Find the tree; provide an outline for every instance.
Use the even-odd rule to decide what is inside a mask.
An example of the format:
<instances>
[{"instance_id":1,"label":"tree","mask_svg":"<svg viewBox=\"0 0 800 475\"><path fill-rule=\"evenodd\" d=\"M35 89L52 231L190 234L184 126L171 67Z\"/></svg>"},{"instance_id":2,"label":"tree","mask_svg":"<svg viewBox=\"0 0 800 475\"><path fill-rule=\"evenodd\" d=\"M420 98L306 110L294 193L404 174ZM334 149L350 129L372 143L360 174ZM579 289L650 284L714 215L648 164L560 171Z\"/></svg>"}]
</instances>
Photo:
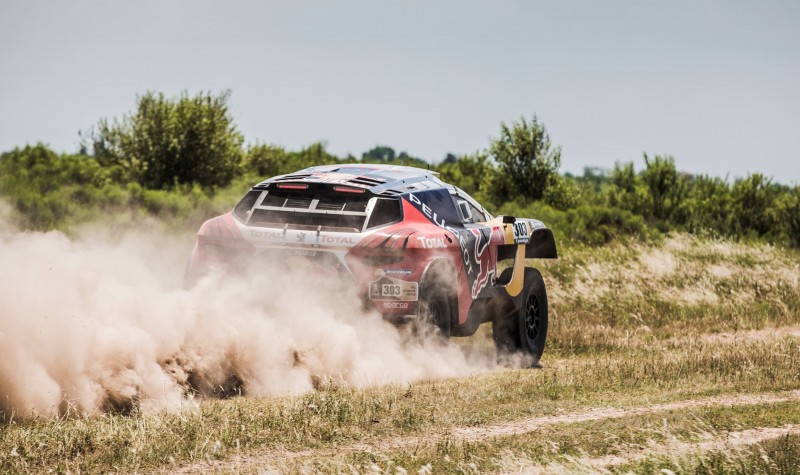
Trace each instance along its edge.
<instances>
[{"instance_id":1,"label":"tree","mask_svg":"<svg viewBox=\"0 0 800 475\"><path fill-rule=\"evenodd\" d=\"M736 181L731 189L732 207L733 232L740 236L755 234L757 236L764 236L772 233L776 230L779 219L776 215L775 204L781 190L779 186L773 184L771 180L762 174L754 173L745 178Z\"/></svg>"},{"instance_id":2,"label":"tree","mask_svg":"<svg viewBox=\"0 0 800 475\"><path fill-rule=\"evenodd\" d=\"M396 158L396 152L392 147L379 145L374 147L370 150L362 154L361 161L371 163L388 163L393 162Z\"/></svg>"},{"instance_id":3,"label":"tree","mask_svg":"<svg viewBox=\"0 0 800 475\"><path fill-rule=\"evenodd\" d=\"M790 243L795 247L800 248L800 186L795 186L794 188L783 193L780 197L778 203L778 210L780 214L780 219L786 235Z\"/></svg>"},{"instance_id":4,"label":"tree","mask_svg":"<svg viewBox=\"0 0 800 475\"><path fill-rule=\"evenodd\" d=\"M478 153L476 154L462 156L450 162L446 160L437 166L436 169L440 174L441 179L458 187L477 198L485 185L487 176L491 174L494 167L485 154Z\"/></svg>"},{"instance_id":5,"label":"tree","mask_svg":"<svg viewBox=\"0 0 800 475\"><path fill-rule=\"evenodd\" d=\"M499 172L493 178L492 188L498 199L503 201L512 198L520 197L533 200L541 200L549 186L555 184L559 178L558 174L561 158L561 147L553 147L545 126L534 116L529 123L524 117L509 126L501 122L501 133L499 138L492 140L488 151L497 163Z\"/></svg>"},{"instance_id":6,"label":"tree","mask_svg":"<svg viewBox=\"0 0 800 475\"><path fill-rule=\"evenodd\" d=\"M58 227L70 216L91 214L94 209L114 201L114 191L109 189L106 171L91 157L84 155L59 155L45 145L40 143L33 146L29 145L0 155L0 196L14 207L17 212L15 218L24 229L48 230Z\"/></svg>"},{"instance_id":7,"label":"tree","mask_svg":"<svg viewBox=\"0 0 800 475\"><path fill-rule=\"evenodd\" d=\"M442 163L445 164L455 164L458 159L458 157L452 153L447 153Z\"/></svg>"},{"instance_id":8,"label":"tree","mask_svg":"<svg viewBox=\"0 0 800 475\"><path fill-rule=\"evenodd\" d=\"M650 207L653 218L664 221L676 218L687 192L686 181L678 173L672 156L665 156L655 155L652 160L644 153L645 168L641 173L642 180L649 190L650 198Z\"/></svg>"},{"instance_id":9,"label":"tree","mask_svg":"<svg viewBox=\"0 0 800 475\"><path fill-rule=\"evenodd\" d=\"M259 144L249 148L246 155L244 165L245 171L254 172L259 176L265 178L290 173L313 166L340 163L344 161L329 153L324 142L316 142L298 151L287 152L283 147L271 145Z\"/></svg>"},{"instance_id":10,"label":"tree","mask_svg":"<svg viewBox=\"0 0 800 475\"><path fill-rule=\"evenodd\" d=\"M112 169L114 177L119 181L135 181L147 188L158 189L168 189L178 184L198 184L205 187L226 186L238 172L243 155L242 145L243 137L236 129L227 106L230 90L215 96L209 93L201 93L191 98L184 92L176 99L168 99L161 93L157 94L149 92L137 99L137 109L134 114L124 116L121 121L109 121L102 119L96 128L84 134L84 147L93 150L94 155L101 164Z\"/></svg>"},{"instance_id":11,"label":"tree","mask_svg":"<svg viewBox=\"0 0 800 475\"><path fill-rule=\"evenodd\" d=\"M708 233L726 235L730 233L731 227L731 191L727 182L719 177L712 177L705 175L691 177L689 181L689 190L684 204L686 215L686 222L687 230L692 233Z\"/></svg>"}]
</instances>

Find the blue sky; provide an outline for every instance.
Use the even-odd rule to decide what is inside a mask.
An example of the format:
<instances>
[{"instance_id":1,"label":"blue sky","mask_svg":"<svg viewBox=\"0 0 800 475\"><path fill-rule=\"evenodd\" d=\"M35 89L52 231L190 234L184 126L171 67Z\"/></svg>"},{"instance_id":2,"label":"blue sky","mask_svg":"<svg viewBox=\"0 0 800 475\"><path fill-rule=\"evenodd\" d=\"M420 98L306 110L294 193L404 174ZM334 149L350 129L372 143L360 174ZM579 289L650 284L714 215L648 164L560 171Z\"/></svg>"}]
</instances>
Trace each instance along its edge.
<instances>
[{"instance_id":1,"label":"blue sky","mask_svg":"<svg viewBox=\"0 0 800 475\"><path fill-rule=\"evenodd\" d=\"M358 155L377 144L384 144L436 162L449 152L463 155L486 147L501 123L536 114L562 149L562 170L580 173L584 166L612 167L615 161L643 163L642 154L672 154L681 170L733 178L758 170L786 184L800 184L800 2L796 1L456 1L126 1L122 0L0 1L0 152L40 140L60 151L76 151L79 131L88 129L102 117L119 117L134 108L136 96L150 90L166 93L232 90L230 105L235 121L249 143L262 142L297 148L322 139L333 153Z\"/></svg>"}]
</instances>

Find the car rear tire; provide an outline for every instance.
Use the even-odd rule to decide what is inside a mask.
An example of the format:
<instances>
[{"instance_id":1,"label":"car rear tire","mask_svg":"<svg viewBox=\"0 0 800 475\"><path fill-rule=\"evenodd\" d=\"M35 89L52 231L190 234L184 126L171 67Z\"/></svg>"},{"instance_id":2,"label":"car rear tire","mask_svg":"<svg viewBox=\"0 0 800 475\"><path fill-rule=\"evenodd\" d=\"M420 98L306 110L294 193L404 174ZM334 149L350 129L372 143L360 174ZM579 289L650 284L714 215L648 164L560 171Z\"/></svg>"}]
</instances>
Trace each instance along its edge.
<instances>
[{"instance_id":1,"label":"car rear tire","mask_svg":"<svg viewBox=\"0 0 800 475\"><path fill-rule=\"evenodd\" d=\"M455 275L448 267L434 263L427 273L426 279L422 283L420 287L420 297L418 317L421 324L419 329L425 334L432 334L443 340L448 340L450 336L452 319L457 303L456 289L454 287Z\"/></svg>"},{"instance_id":2,"label":"car rear tire","mask_svg":"<svg viewBox=\"0 0 800 475\"><path fill-rule=\"evenodd\" d=\"M509 315L496 316L493 322L493 338L499 352L508 353L522 353L532 358L531 365L537 366L544 351L548 326L548 308L546 290L543 278L537 269L525 268L524 281L520 308ZM512 271L507 268L504 273Z\"/></svg>"}]
</instances>

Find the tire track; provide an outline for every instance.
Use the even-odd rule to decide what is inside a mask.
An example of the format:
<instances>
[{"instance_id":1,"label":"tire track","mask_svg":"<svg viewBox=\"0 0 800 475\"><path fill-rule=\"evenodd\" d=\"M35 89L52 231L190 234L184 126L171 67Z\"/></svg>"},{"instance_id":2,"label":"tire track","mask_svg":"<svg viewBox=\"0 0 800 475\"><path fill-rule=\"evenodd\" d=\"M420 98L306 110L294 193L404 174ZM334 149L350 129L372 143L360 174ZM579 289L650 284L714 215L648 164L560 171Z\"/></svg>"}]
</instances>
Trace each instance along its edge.
<instances>
[{"instance_id":1,"label":"tire track","mask_svg":"<svg viewBox=\"0 0 800 475\"><path fill-rule=\"evenodd\" d=\"M533 472L550 473L570 472L570 473L587 471L593 473L599 471L604 474L607 469L625 464L640 462L648 458L668 455L670 459L679 460L683 457L715 451L727 451L741 449L789 435L800 435L800 424L791 424L779 427L769 427L727 432L695 442L674 441L664 444L652 444L639 450L632 451L619 455L611 455L594 458L579 458L571 460L564 464L560 463L553 463L543 466L532 463L529 467Z\"/></svg>"},{"instance_id":2,"label":"tire track","mask_svg":"<svg viewBox=\"0 0 800 475\"><path fill-rule=\"evenodd\" d=\"M184 466L169 473L183 473L188 474L202 472L235 471L254 471L280 465L288 460L310 457L333 457L350 453L363 452L381 453L413 446L430 445L447 438L451 438L462 442L475 442L488 439L520 435L550 426L628 417L680 410L717 406L726 406L733 407L796 401L800 400L800 390L775 393L759 393L730 396L716 396L627 408L597 407L578 412L536 417L478 427L458 427L434 434L423 434L393 438L372 443L357 443L334 448L315 450L293 451L271 450L249 455L243 455L222 461L204 461ZM598 459L597 463L613 464L612 458L606 461Z\"/></svg>"}]
</instances>

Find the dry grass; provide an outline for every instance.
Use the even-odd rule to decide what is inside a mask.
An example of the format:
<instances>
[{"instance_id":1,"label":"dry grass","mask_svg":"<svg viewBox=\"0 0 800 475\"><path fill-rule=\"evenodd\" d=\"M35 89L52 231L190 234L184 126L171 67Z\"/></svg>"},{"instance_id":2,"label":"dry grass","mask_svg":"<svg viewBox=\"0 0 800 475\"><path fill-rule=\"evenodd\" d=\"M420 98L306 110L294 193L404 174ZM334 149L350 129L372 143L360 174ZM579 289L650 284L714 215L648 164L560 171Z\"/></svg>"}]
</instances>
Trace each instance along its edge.
<instances>
[{"instance_id":1,"label":"dry grass","mask_svg":"<svg viewBox=\"0 0 800 475\"><path fill-rule=\"evenodd\" d=\"M718 405L562 424L506 437L467 441L458 439L456 429L510 423L533 417L562 415L597 408L635 408L711 396L730 397L743 393L761 394L800 389L800 340L797 333L779 330L800 325L800 256L795 252L763 245L753 246L676 236L654 246L617 244L601 249L562 250L561 260L542 264L552 303L550 339L541 370L510 369L463 378L366 389L326 388L297 398L205 400L198 407L175 414L110 415L88 418L75 415L54 420L16 421L0 425L0 472L133 472L170 471L191 463L189 470L251 471L272 467L282 471L320 471L395 472L424 470L429 464L436 472L505 471L518 467L580 470L584 459L621 455L623 464L611 464L602 470L648 473L665 468L678 472L747 473L738 467L764 472L799 460L797 436L731 450L701 451L679 459L666 455L670 442L692 443L729 432L800 423L800 401L729 407ZM489 334L484 330L464 344L486 347ZM387 441L419 438L419 444L392 448Z\"/></svg>"}]
</instances>

